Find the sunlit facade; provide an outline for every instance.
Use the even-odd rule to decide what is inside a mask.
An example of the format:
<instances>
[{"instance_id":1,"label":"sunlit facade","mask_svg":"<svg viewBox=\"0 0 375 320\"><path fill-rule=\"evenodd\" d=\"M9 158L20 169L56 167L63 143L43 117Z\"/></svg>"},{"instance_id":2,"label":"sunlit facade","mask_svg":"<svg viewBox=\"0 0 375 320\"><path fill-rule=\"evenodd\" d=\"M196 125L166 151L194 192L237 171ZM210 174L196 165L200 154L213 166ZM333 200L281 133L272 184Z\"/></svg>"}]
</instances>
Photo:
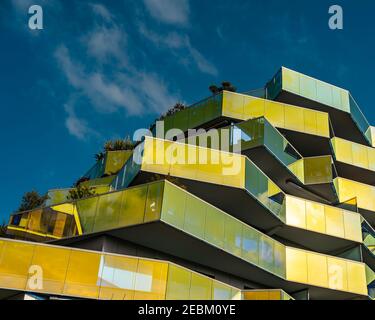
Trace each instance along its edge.
<instances>
[{"instance_id":1,"label":"sunlit facade","mask_svg":"<svg viewBox=\"0 0 375 320\"><path fill-rule=\"evenodd\" d=\"M72 201L67 197L71 188L50 190L48 199L42 208L11 214L7 231L10 238L0 239L0 298L7 299L29 297L44 299L157 300L290 300L348 299L371 300L375 297L375 141L374 131L348 91L282 67L263 89L246 94L224 91L163 119L164 132L172 129L181 132L173 139L157 136L157 128L131 151L109 151L85 174L81 184L92 188L96 195ZM188 136L189 129L202 129L193 137ZM208 129L216 129L217 144Z\"/></svg>"}]
</instances>

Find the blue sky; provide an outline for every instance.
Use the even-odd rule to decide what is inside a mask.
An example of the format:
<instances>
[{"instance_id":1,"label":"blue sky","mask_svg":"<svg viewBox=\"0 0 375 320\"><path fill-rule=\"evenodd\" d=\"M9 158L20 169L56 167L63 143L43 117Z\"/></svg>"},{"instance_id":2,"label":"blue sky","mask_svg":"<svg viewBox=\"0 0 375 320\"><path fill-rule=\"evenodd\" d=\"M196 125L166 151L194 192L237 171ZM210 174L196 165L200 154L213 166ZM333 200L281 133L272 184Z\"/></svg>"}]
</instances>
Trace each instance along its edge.
<instances>
[{"instance_id":1,"label":"blue sky","mask_svg":"<svg viewBox=\"0 0 375 320\"><path fill-rule=\"evenodd\" d=\"M0 143L2 152L0 160L2 186L0 194L0 219L7 219L8 215L17 208L22 194L33 189L44 192L51 188L68 187L94 163L93 155L100 150L104 140L132 135L137 128L148 126L156 116L178 101L190 104L209 95L207 86L229 79L241 92L262 87L282 65L351 90L371 123L375 124L375 114L373 110L372 87L374 70L375 1L343 1L271 0L267 1L215 0L90 0L0 0ZM328 28L328 7L334 4L342 5L344 12L344 30L333 31ZM28 30L28 9L31 4L40 4L44 11L44 30Z\"/></svg>"}]
</instances>

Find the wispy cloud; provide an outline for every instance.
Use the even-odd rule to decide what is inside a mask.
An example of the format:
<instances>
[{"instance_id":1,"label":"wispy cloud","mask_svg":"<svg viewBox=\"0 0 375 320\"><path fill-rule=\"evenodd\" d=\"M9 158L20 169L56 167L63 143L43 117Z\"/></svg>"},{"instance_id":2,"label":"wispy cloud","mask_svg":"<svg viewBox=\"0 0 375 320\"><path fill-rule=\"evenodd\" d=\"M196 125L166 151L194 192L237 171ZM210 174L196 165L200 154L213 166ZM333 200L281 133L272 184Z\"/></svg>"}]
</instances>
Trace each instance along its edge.
<instances>
[{"instance_id":1,"label":"wispy cloud","mask_svg":"<svg viewBox=\"0 0 375 320\"><path fill-rule=\"evenodd\" d=\"M176 52L176 55L180 56L189 57L201 72L211 75L216 76L218 72L217 68L202 55L191 43L189 36L185 34L183 36L177 32L172 32L165 34L160 34L146 28L145 24L139 23L139 32L147 39L160 48L167 48L172 50L176 50L185 51L182 55L181 52Z\"/></svg>"},{"instance_id":2,"label":"wispy cloud","mask_svg":"<svg viewBox=\"0 0 375 320\"><path fill-rule=\"evenodd\" d=\"M65 125L68 130L69 133L73 136L80 140L85 141L91 136L94 135L98 135L96 131L89 127L87 121L84 120L77 117L74 104L75 104L75 99L70 99L69 102L64 105L65 112L67 113L67 117L65 121Z\"/></svg>"},{"instance_id":3,"label":"wispy cloud","mask_svg":"<svg viewBox=\"0 0 375 320\"><path fill-rule=\"evenodd\" d=\"M99 16L104 20L107 22L111 22L113 18L113 16L110 12L105 6L101 4L96 3L90 5L92 9L93 13Z\"/></svg>"},{"instance_id":4,"label":"wispy cloud","mask_svg":"<svg viewBox=\"0 0 375 320\"><path fill-rule=\"evenodd\" d=\"M143 0L146 7L151 16L159 21L164 23L177 25L184 26L188 24L189 18L190 8L188 0Z\"/></svg>"}]
</instances>

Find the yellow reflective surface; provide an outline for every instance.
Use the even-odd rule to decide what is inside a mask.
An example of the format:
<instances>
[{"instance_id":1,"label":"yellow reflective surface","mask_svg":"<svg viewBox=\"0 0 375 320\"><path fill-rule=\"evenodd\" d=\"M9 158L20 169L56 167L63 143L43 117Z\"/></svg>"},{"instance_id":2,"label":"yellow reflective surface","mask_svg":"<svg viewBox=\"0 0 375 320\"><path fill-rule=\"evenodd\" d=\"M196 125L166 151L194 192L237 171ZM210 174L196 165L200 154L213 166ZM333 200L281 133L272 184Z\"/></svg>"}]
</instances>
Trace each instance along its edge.
<instances>
[{"instance_id":1,"label":"yellow reflective surface","mask_svg":"<svg viewBox=\"0 0 375 320\"><path fill-rule=\"evenodd\" d=\"M229 117L241 120L246 120L263 116L273 125L276 127L329 138L329 120L327 113L316 111L273 101L258 98L231 92L223 91L223 115Z\"/></svg>"},{"instance_id":2,"label":"yellow reflective surface","mask_svg":"<svg viewBox=\"0 0 375 320\"><path fill-rule=\"evenodd\" d=\"M341 208L330 206L304 199L286 195L285 202L285 206L286 224L292 226L341 238L343 238L357 242L362 243L361 218L359 214L354 212L348 211Z\"/></svg>"},{"instance_id":3,"label":"yellow reflective surface","mask_svg":"<svg viewBox=\"0 0 375 320\"><path fill-rule=\"evenodd\" d=\"M223 300L230 300L240 293L240 290L205 276L168 262L82 250L17 241L5 239L0 241L0 288L84 298L114 300L154 300L175 299L206 300L216 299Z\"/></svg>"},{"instance_id":4,"label":"yellow reflective surface","mask_svg":"<svg viewBox=\"0 0 375 320\"><path fill-rule=\"evenodd\" d=\"M287 247L286 254L287 280L296 282L305 283L316 286L329 288L331 289L351 292L363 295L367 295L366 275L365 265L361 263L334 257L306 251L289 247Z\"/></svg>"}]
</instances>

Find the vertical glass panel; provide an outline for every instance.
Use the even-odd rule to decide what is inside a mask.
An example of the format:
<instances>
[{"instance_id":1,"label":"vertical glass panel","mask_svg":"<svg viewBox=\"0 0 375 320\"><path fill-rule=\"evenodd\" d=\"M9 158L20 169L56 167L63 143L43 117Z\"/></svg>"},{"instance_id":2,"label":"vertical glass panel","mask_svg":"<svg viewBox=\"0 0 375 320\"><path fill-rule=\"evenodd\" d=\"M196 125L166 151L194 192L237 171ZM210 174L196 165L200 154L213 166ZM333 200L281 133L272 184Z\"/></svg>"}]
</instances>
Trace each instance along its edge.
<instances>
[{"instance_id":1,"label":"vertical glass panel","mask_svg":"<svg viewBox=\"0 0 375 320\"><path fill-rule=\"evenodd\" d=\"M134 300L135 280L136 273L137 271L138 259L132 258L109 255L105 255L102 260L103 264L103 269L100 281L100 290L99 299L106 300Z\"/></svg>"},{"instance_id":2,"label":"vertical glass panel","mask_svg":"<svg viewBox=\"0 0 375 320\"><path fill-rule=\"evenodd\" d=\"M303 109L304 119L304 128L306 133L313 134L319 134L317 130L317 112L316 112L313 110L307 109Z\"/></svg>"},{"instance_id":3,"label":"vertical glass panel","mask_svg":"<svg viewBox=\"0 0 375 320\"><path fill-rule=\"evenodd\" d=\"M122 199L124 192L116 192L105 195L99 196L99 200L97 212L95 219L94 232L97 232L116 228L120 227L118 223L119 217L121 210Z\"/></svg>"},{"instance_id":4,"label":"vertical glass panel","mask_svg":"<svg viewBox=\"0 0 375 320\"><path fill-rule=\"evenodd\" d=\"M306 213L305 202L304 200L289 196L287 196L286 199L286 223L289 225L301 228L306 228Z\"/></svg>"},{"instance_id":5,"label":"vertical glass panel","mask_svg":"<svg viewBox=\"0 0 375 320\"><path fill-rule=\"evenodd\" d=\"M332 182L332 163L331 156L323 156L319 157L304 158L304 168L305 184L313 184L328 183Z\"/></svg>"},{"instance_id":6,"label":"vertical glass panel","mask_svg":"<svg viewBox=\"0 0 375 320\"><path fill-rule=\"evenodd\" d=\"M325 211L325 207L321 204L309 201L306 201L306 225L307 229L313 231L321 233L325 233L326 231Z\"/></svg>"},{"instance_id":7,"label":"vertical glass panel","mask_svg":"<svg viewBox=\"0 0 375 320\"><path fill-rule=\"evenodd\" d=\"M43 214L43 209L39 209L34 211L30 212L28 225L27 228L29 230L40 233L45 234L47 233L50 215L48 214Z\"/></svg>"},{"instance_id":8,"label":"vertical glass panel","mask_svg":"<svg viewBox=\"0 0 375 320\"><path fill-rule=\"evenodd\" d=\"M135 284L135 289L136 291L134 297L135 300L164 300L165 298L166 286L168 270L168 263L161 263L153 261L139 260Z\"/></svg>"},{"instance_id":9,"label":"vertical glass panel","mask_svg":"<svg viewBox=\"0 0 375 320\"><path fill-rule=\"evenodd\" d=\"M0 241L0 248L1 252L0 259L0 280L2 287L6 288L10 288L24 290L26 286L26 284L28 277L29 269L34 249L34 245L22 243L12 242L8 242Z\"/></svg>"},{"instance_id":10,"label":"vertical glass panel","mask_svg":"<svg viewBox=\"0 0 375 320\"><path fill-rule=\"evenodd\" d=\"M186 194L186 204L185 215L184 230L189 233L201 239L204 239L205 231L206 206L204 202L193 196L189 194Z\"/></svg>"},{"instance_id":11,"label":"vertical glass panel","mask_svg":"<svg viewBox=\"0 0 375 320\"><path fill-rule=\"evenodd\" d=\"M342 210L337 208L327 206L325 207L326 221L326 229L327 233L334 236L343 238L345 237L344 228L344 221L343 217Z\"/></svg>"},{"instance_id":12,"label":"vertical glass panel","mask_svg":"<svg viewBox=\"0 0 375 320\"><path fill-rule=\"evenodd\" d=\"M285 124L284 110L284 106L281 104L276 102L266 101L265 104L265 115L266 119L270 122L276 127L284 128Z\"/></svg>"},{"instance_id":13,"label":"vertical glass panel","mask_svg":"<svg viewBox=\"0 0 375 320\"><path fill-rule=\"evenodd\" d=\"M307 269L307 255L304 251L288 247L287 246L286 251L286 260L287 280L297 282L303 283L307 283L308 278Z\"/></svg>"},{"instance_id":14,"label":"vertical glass panel","mask_svg":"<svg viewBox=\"0 0 375 320\"><path fill-rule=\"evenodd\" d=\"M189 128L193 129L194 128L198 127L206 120L205 115L205 106L200 104L189 108ZM205 101L205 103L208 103L208 101ZM210 119L209 117L207 120Z\"/></svg>"},{"instance_id":15,"label":"vertical glass panel","mask_svg":"<svg viewBox=\"0 0 375 320\"><path fill-rule=\"evenodd\" d=\"M229 216L228 215L225 219L225 244L224 249L234 255L241 256L242 240L242 223Z\"/></svg>"},{"instance_id":16,"label":"vertical glass panel","mask_svg":"<svg viewBox=\"0 0 375 320\"><path fill-rule=\"evenodd\" d=\"M358 144L352 143L353 165L364 168L368 168L369 166L367 148Z\"/></svg>"},{"instance_id":17,"label":"vertical glass panel","mask_svg":"<svg viewBox=\"0 0 375 320\"><path fill-rule=\"evenodd\" d=\"M31 265L38 266L42 267L43 275L43 287L39 291L37 287L30 288L28 285L26 288L28 290L35 291L48 292L57 294L61 294L63 291L65 278L68 266L71 249L62 249L54 247L35 246L34 253Z\"/></svg>"},{"instance_id":18,"label":"vertical glass panel","mask_svg":"<svg viewBox=\"0 0 375 320\"><path fill-rule=\"evenodd\" d=\"M327 262L327 257L322 255L310 253L307 255L308 269L308 283L314 285L322 287L327 287L328 283L328 278L327 269L328 271Z\"/></svg>"},{"instance_id":19,"label":"vertical glass panel","mask_svg":"<svg viewBox=\"0 0 375 320\"><path fill-rule=\"evenodd\" d=\"M342 212L344 216L344 220L345 238L359 242L362 242L361 220L361 218L359 214L350 212L348 211L342 211Z\"/></svg>"},{"instance_id":20,"label":"vertical glass panel","mask_svg":"<svg viewBox=\"0 0 375 320\"><path fill-rule=\"evenodd\" d=\"M102 272L103 265L101 259L101 255L93 253L72 250L71 252L69 264L65 283L64 294L73 296L77 296L97 299L99 295L99 286L98 286Z\"/></svg>"},{"instance_id":21,"label":"vertical glass panel","mask_svg":"<svg viewBox=\"0 0 375 320\"><path fill-rule=\"evenodd\" d=\"M290 70L283 68L282 75L282 85L284 90L293 92L294 93L299 94L300 92L300 77L298 73L291 70Z\"/></svg>"},{"instance_id":22,"label":"vertical glass panel","mask_svg":"<svg viewBox=\"0 0 375 320\"><path fill-rule=\"evenodd\" d=\"M329 256L328 261L328 287L332 289L338 290L342 290L346 291L348 287L347 284L347 270L346 261L341 259L331 258Z\"/></svg>"},{"instance_id":23,"label":"vertical glass panel","mask_svg":"<svg viewBox=\"0 0 375 320\"><path fill-rule=\"evenodd\" d=\"M242 250L241 257L253 264L258 265L259 261L259 243L260 233L254 229L249 227L244 226L243 228L242 239L243 239L242 244Z\"/></svg>"},{"instance_id":24,"label":"vertical glass panel","mask_svg":"<svg viewBox=\"0 0 375 320\"><path fill-rule=\"evenodd\" d=\"M139 187L133 188L126 190L123 196L121 211L119 217L119 225L123 226L127 226L139 224L143 223L144 219L147 191L147 185Z\"/></svg>"},{"instance_id":25,"label":"vertical glass panel","mask_svg":"<svg viewBox=\"0 0 375 320\"><path fill-rule=\"evenodd\" d=\"M188 300L190 295L191 274L192 273L184 269L176 266L172 264L169 264L168 277L167 289L166 296L166 300Z\"/></svg>"},{"instance_id":26,"label":"vertical glass panel","mask_svg":"<svg viewBox=\"0 0 375 320\"><path fill-rule=\"evenodd\" d=\"M349 291L358 293L363 295L367 295L366 279L366 275L365 266L362 264L347 261L348 285L348 289Z\"/></svg>"},{"instance_id":27,"label":"vertical glass panel","mask_svg":"<svg viewBox=\"0 0 375 320\"><path fill-rule=\"evenodd\" d=\"M163 196L164 183L159 182L161 183L154 183L149 185L148 188L147 198L146 205L144 222L147 222L159 220L160 218L162 204Z\"/></svg>"},{"instance_id":28,"label":"vertical glass panel","mask_svg":"<svg viewBox=\"0 0 375 320\"><path fill-rule=\"evenodd\" d=\"M274 241L270 238L264 235L260 235L259 248L259 266L260 266L269 271L275 273L274 262Z\"/></svg>"},{"instance_id":29,"label":"vertical glass panel","mask_svg":"<svg viewBox=\"0 0 375 320\"><path fill-rule=\"evenodd\" d=\"M368 169L374 171L375 171L375 149L371 148L369 148L367 149L368 153L368 159L369 165Z\"/></svg>"},{"instance_id":30,"label":"vertical glass panel","mask_svg":"<svg viewBox=\"0 0 375 320\"><path fill-rule=\"evenodd\" d=\"M175 187L169 183L165 183L162 210L162 220L180 229L184 227L185 215L186 197L186 193L180 189Z\"/></svg>"},{"instance_id":31,"label":"vertical glass panel","mask_svg":"<svg viewBox=\"0 0 375 320\"><path fill-rule=\"evenodd\" d=\"M329 122L329 118L328 113L317 112L316 114L317 120L317 134L327 138L330 137Z\"/></svg>"},{"instance_id":32,"label":"vertical glass panel","mask_svg":"<svg viewBox=\"0 0 375 320\"><path fill-rule=\"evenodd\" d=\"M212 288L212 299L215 300L231 300L233 295L232 294L232 288L216 281L213 281Z\"/></svg>"},{"instance_id":33,"label":"vertical glass panel","mask_svg":"<svg viewBox=\"0 0 375 320\"><path fill-rule=\"evenodd\" d=\"M243 119L244 111L244 99L243 95L237 94L236 93L224 92L223 95L223 113L225 116L232 117L238 119Z\"/></svg>"},{"instance_id":34,"label":"vertical glass panel","mask_svg":"<svg viewBox=\"0 0 375 320\"><path fill-rule=\"evenodd\" d=\"M77 201L77 207L81 223L83 233L90 233L93 231L95 218L96 214L98 199L98 197L94 197L86 199Z\"/></svg>"},{"instance_id":35,"label":"vertical glass panel","mask_svg":"<svg viewBox=\"0 0 375 320\"><path fill-rule=\"evenodd\" d=\"M332 99L333 101L332 92L332 87L329 85L325 83L318 81L317 82L317 101L318 101L323 104L330 105L332 105Z\"/></svg>"},{"instance_id":36,"label":"vertical glass panel","mask_svg":"<svg viewBox=\"0 0 375 320\"><path fill-rule=\"evenodd\" d=\"M220 248L224 248L224 241L225 229L224 225L225 219L225 215L217 209L211 206L207 205L205 228L205 240L210 243Z\"/></svg>"},{"instance_id":37,"label":"vertical glass panel","mask_svg":"<svg viewBox=\"0 0 375 320\"><path fill-rule=\"evenodd\" d=\"M192 272L191 278L190 299L188 300L211 300L212 284L212 280L206 277L193 273Z\"/></svg>"},{"instance_id":38,"label":"vertical glass panel","mask_svg":"<svg viewBox=\"0 0 375 320\"><path fill-rule=\"evenodd\" d=\"M285 278L286 274L286 268L285 270L286 262L286 249L284 245L278 242L274 241L274 272L280 276L284 278Z\"/></svg>"},{"instance_id":39,"label":"vertical glass panel","mask_svg":"<svg viewBox=\"0 0 375 320\"><path fill-rule=\"evenodd\" d=\"M301 108L286 105L285 108L285 128L291 130L300 131L304 132L304 120L303 109Z\"/></svg>"},{"instance_id":40,"label":"vertical glass panel","mask_svg":"<svg viewBox=\"0 0 375 320\"><path fill-rule=\"evenodd\" d=\"M317 92L316 81L313 79L303 75L300 75L300 86L301 84L300 91L300 95L301 95L312 100L316 100Z\"/></svg>"},{"instance_id":41,"label":"vertical glass panel","mask_svg":"<svg viewBox=\"0 0 375 320\"><path fill-rule=\"evenodd\" d=\"M265 112L265 100L263 99L259 99L251 97L246 97L245 95L244 100L244 111L245 117L250 119L259 117L264 116Z\"/></svg>"}]
</instances>

